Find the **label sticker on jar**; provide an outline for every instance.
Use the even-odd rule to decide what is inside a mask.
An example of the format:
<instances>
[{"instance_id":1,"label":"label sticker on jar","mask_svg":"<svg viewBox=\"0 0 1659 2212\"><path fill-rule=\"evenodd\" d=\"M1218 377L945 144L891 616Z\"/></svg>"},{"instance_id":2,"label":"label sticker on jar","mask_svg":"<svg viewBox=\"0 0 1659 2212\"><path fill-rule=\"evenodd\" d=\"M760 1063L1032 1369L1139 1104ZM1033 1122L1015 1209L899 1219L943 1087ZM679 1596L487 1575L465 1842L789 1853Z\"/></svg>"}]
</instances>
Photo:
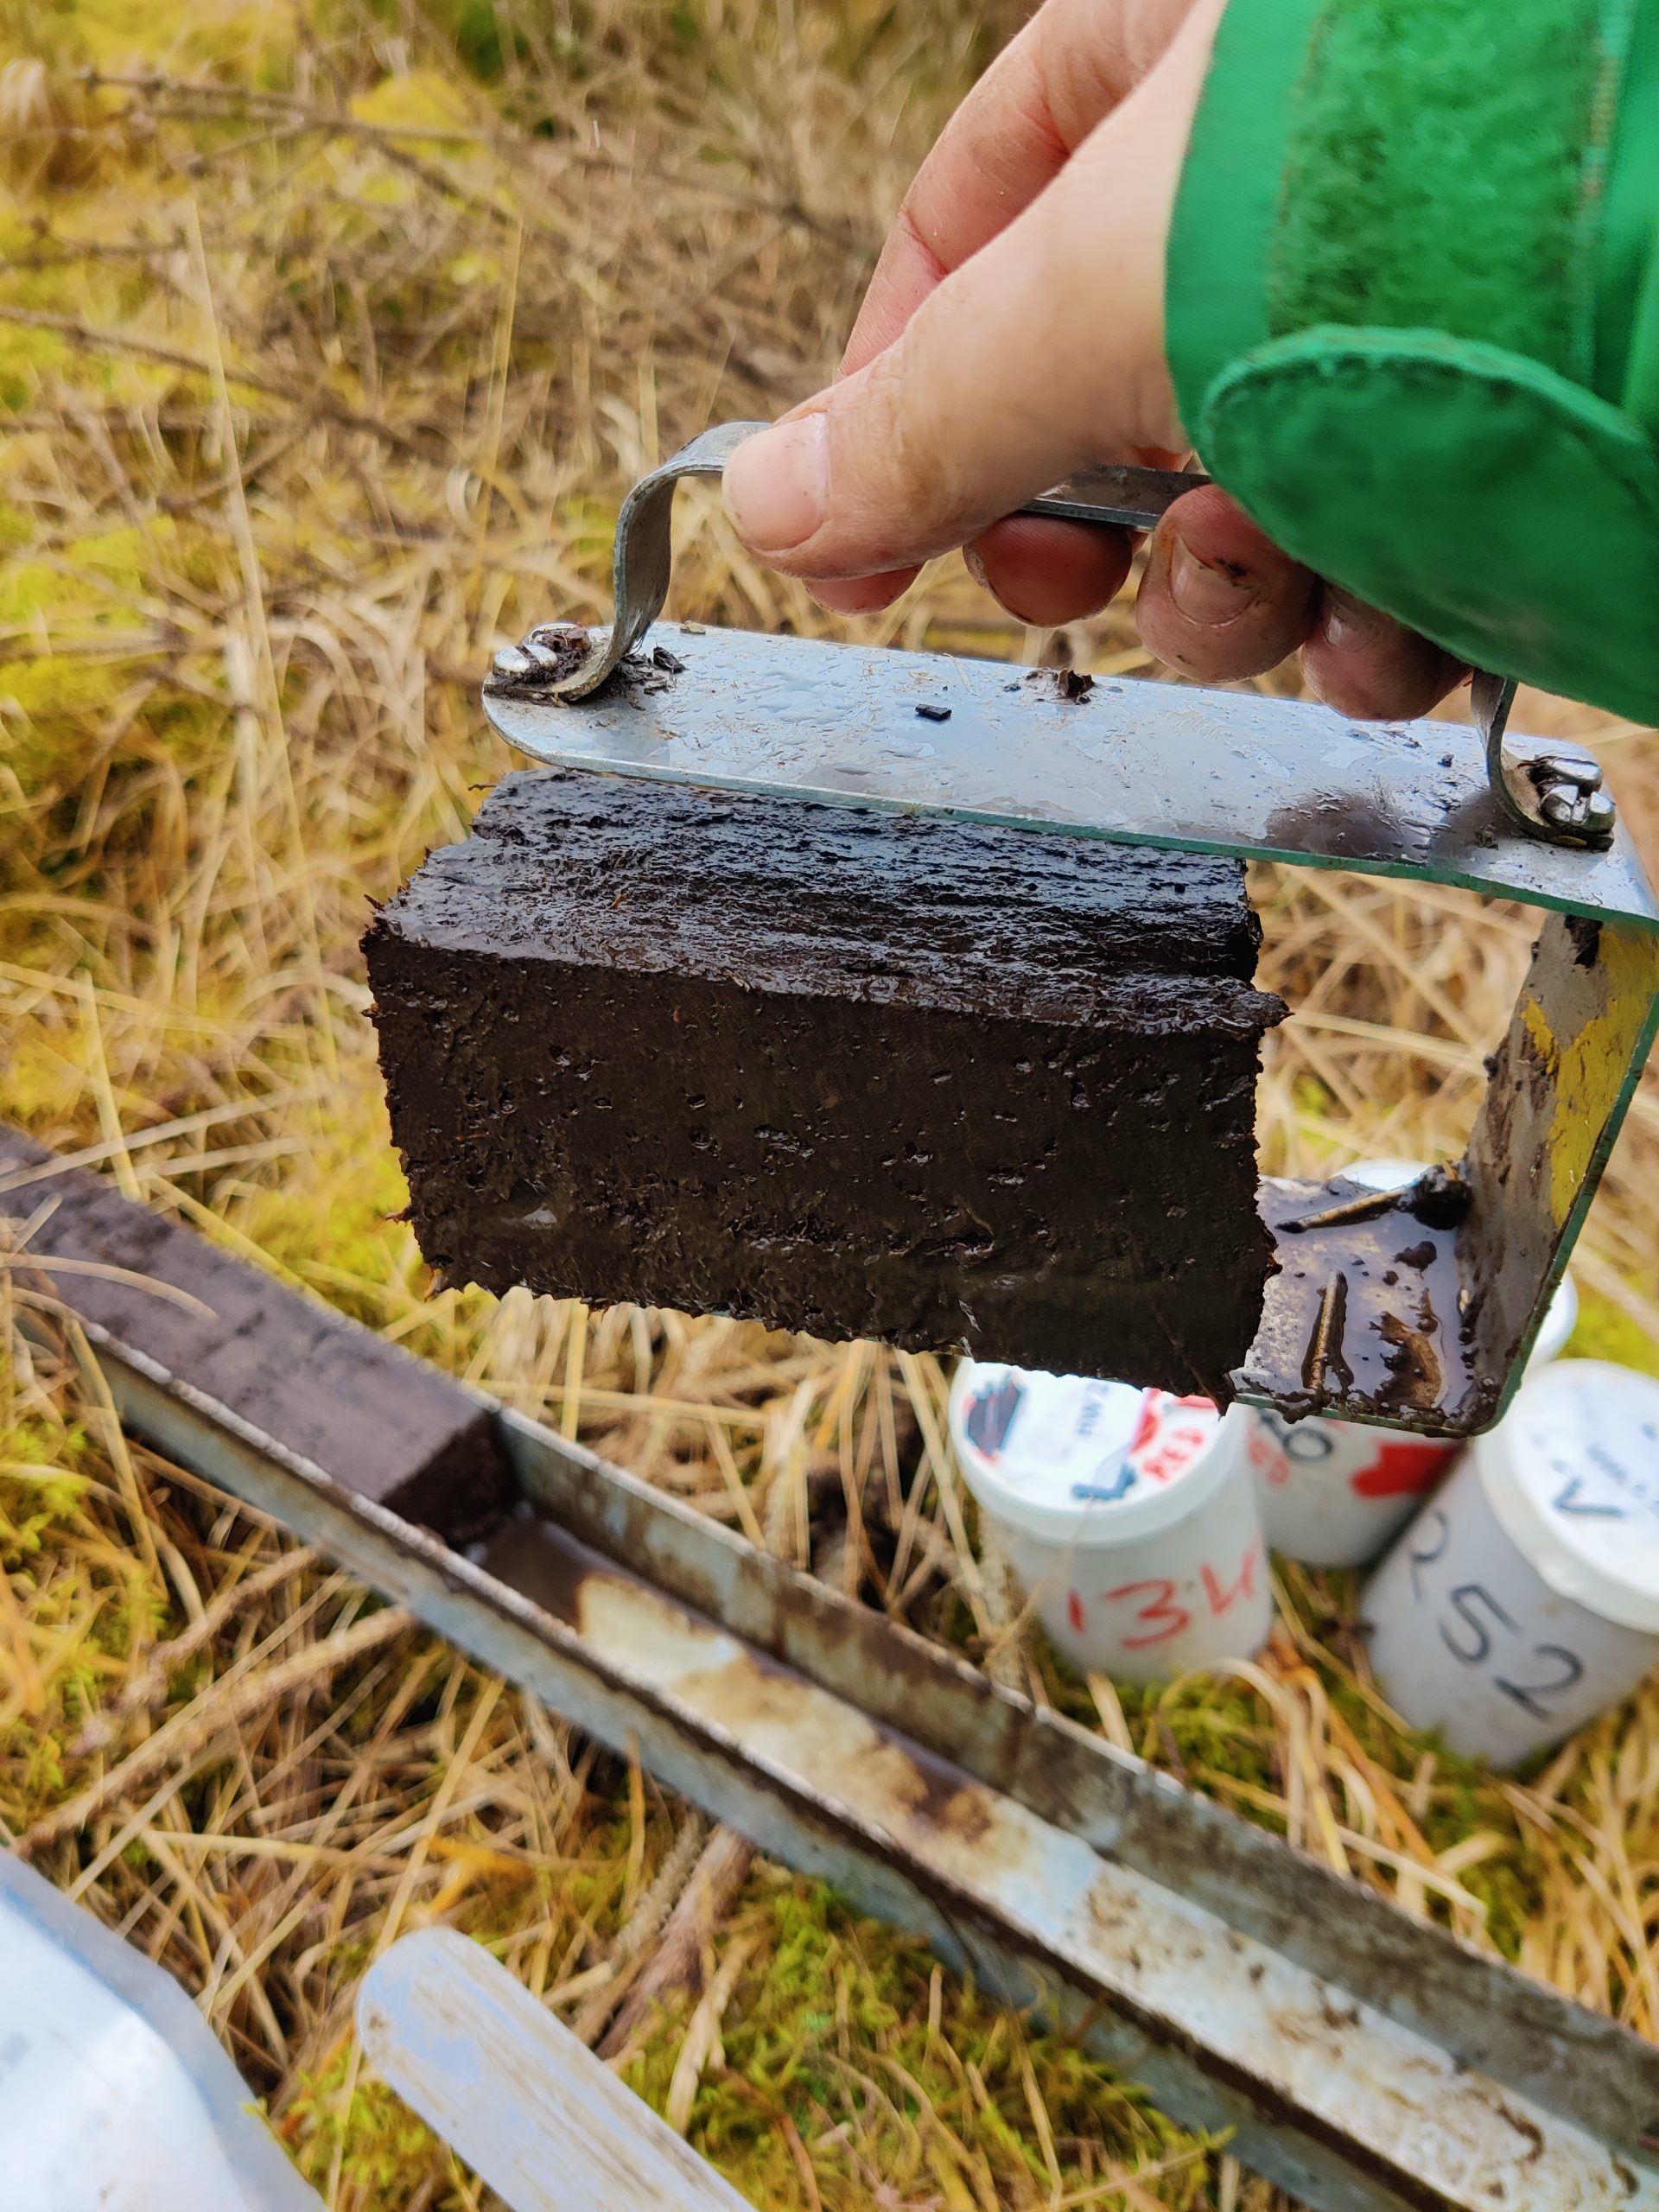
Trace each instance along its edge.
<instances>
[{"instance_id":1,"label":"label sticker on jar","mask_svg":"<svg viewBox=\"0 0 1659 2212\"><path fill-rule=\"evenodd\" d=\"M1288 1486L1300 1468L1318 1468L1325 1480L1344 1486L1358 1499L1385 1501L1418 1497L1431 1487L1459 1444L1350 1422L1328 1421L1313 1415L1293 1423L1269 1409L1258 1409L1260 1433L1251 1445L1251 1461L1270 1489Z\"/></svg>"},{"instance_id":2,"label":"label sticker on jar","mask_svg":"<svg viewBox=\"0 0 1659 2212\"><path fill-rule=\"evenodd\" d=\"M1035 1504L1078 1507L1124 1505L1151 1489L1166 1490L1192 1468L1211 1445L1220 1417L1212 1401L1110 1382L990 1366L979 1369L956 1409L959 1434L1007 1494Z\"/></svg>"},{"instance_id":3,"label":"label sticker on jar","mask_svg":"<svg viewBox=\"0 0 1659 2212\"><path fill-rule=\"evenodd\" d=\"M1255 1497L1244 1457L1244 1409L1235 1406L1224 1421L1207 1397L995 1365L963 1363L953 1382L949 1419L968 1487L1055 1646L1081 1669L1100 1669L1125 1680L1152 1681L1258 1650L1270 1630L1273 1599Z\"/></svg>"}]
</instances>

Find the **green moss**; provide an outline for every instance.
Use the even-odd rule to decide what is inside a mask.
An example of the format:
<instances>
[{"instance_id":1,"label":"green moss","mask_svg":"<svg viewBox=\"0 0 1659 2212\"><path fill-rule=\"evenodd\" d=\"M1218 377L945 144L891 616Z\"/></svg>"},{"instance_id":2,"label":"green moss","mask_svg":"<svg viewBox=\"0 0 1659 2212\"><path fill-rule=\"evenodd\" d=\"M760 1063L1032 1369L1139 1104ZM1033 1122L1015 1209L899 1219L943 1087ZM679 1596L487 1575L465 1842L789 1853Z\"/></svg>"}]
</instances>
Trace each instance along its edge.
<instances>
[{"instance_id":1,"label":"green moss","mask_svg":"<svg viewBox=\"0 0 1659 2212\"><path fill-rule=\"evenodd\" d=\"M378 1097L367 1122L330 1115L316 1125L303 1158L291 1163L280 1188L250 1190L237 1212L238 1230L352 1316L376 1327L387 1319L386 1294L395 1287L402 1294L406 1272L423 1273L410 1233L397 1222L409 1194Z\"/></svg>"},{"instance_id":2,"label":"green moss","mask_svg":"<svg viewBox=\"0 0 1659 2212\"><path fill-rule=\"evenodd\" d=\"M688 2137L753 2203L771 2212L803 2212L812 2201L801 2166L807 2162L825 2212L852 2212L870 2203L873 2175L899 2202L956 2208L1039 2202L1051 2186L1033 2117L1033 2090L1053 2136L1063 2185L1070 2190L1099 2177L1107 2159L1129 2166L1174 2159L1158 2183L1159 2201L1181 2212L1209 2202L1204 2142L1179 2130L1071 2040L1026 2031L967 1981L944 1974L924 1943L854 1916L823 1885L760 1864L749 1879L728 1941L753 1945L755 1962L737 1980L721 2026L723 2056L706 2068L691 2110ZM429 2187L433 2206L459 2210L463 2199L448 2190L449 2156L437 2139L365 2073L346 2101L351 2053L342 2049L300 2088L279 2128L302 2172L321 2183L337 2164L363 2212L399 2212L411 2194ZM683 1996L658 2021L627 2072L629 2083L659 2111L664 2106L695 1996ZM584 1912L580 1871L561 1879L559 1901L572 1916ZM346 1977L369 1961L366 1946L359 1962L340 1954L334 1963ZM666 1841L666 1827L653 1834L648 1865Z\"/></svg>"},{"instance_id":3,"label":"green moss","mask_svg":"<svg viewBox=\"0 0 1659 2212\"><path fill-rule=\"evenodd\" d=\"M63 370L73 356L67 340L60 334L14 324L0 323L0 413L22 413L39 400L47 373Z\"/></svg>"},{"instance_id":4,"label":"green moss","mask_svg":"<svg viewBox=\"0 0 1659 2212\"><path fill-rule=\"evenodd\" d=\"M292 20L286 10L270 7L265 0L9 0L0 10L0 41L45 56L61 68L90 66L117 72L129 67L137 54L156 67L186 73L191 65L228 70L264 82L272 67L291 56L294 44Z\"/></svg>"},{"instance_id":5,"label":"green moss","mask_svg":"<svg viewBox=\"0 0 1659 2212\"><path fill-rule=\"evenodd\" d=\"M10 1471L0 1478L0 1565L13 1567L19 1558L38 1551L42 1532L73 1517L80 1506L90 1475L86 1464L93 1454L84 1430L77 1426L49 1430L39 1421L24 1420L0 1433L0 1457ZM21 1471L38 1468L39 1477Z\"/></svg>"},{"instance_id":6,"label":"green moss","mask_svg":"<svg viewBox=\"0 0 1659 2212\"><path fill-rule=\"evenodd\" d=\"M1598 1293L1580 1287L1579 1319L1568 1348L1569 1356L1602 1359L1659 1376L1659 1344L1622 1308Z\"/></svg>"},{"instance_id":7,"label":"green moss","mask_svg":"<svg viewBox=\"0 0 1659 2212\"><path fill-rule=\"evenodd\" d=\"M509 57L522 58L524 49L521 35L504 24L500 10L488 0L426 0L422 11L451 48L456 58L472 76L485 83L497 83L505 72ZM377 0L380 11L391 16L397 12L385 0Z\"/></svg>"},{"instance_id":8,"label":"green moss","mask_svg":"<svg viewBox=\"0 0 1659 2212\"><path fill-rule=\"evenodd\" d=\"M121 1554L95 1545L100 1562L91 1576L60 1571L65 1556L87 1532L86 1497L91 1482L110 1483L111 1472L105 1452L78 1426L29 1418L0 1431L0 1569L40 1641L33 1644L40 1673L39 1695L0 1728L0 1815L16 1832L37 1809L63 1797L72 1785L71 1745L138 1645L149 1643L171 1619L169 1608L151 1597L140 1569L124 1570Z\"/></svg>"},{"instance_id":9,"label":"green moss","mask_svg":"<svg viewBox=\"0 0 1659 2212\"><path fill-rule=\"evenodd\" d=\"M873 2171L902 2202L938 2198L955 2204L976 2168L991 2201L1020 2202L1049 2186L1033 2119L1027 2064L1055 2139L1065 2185L1072 2189L1106 2157L1133 2165L1190 2148L1192 2165L1159 2185L1172 2207L1203 2202L1206 2171L1197 2144L1065 2037L1024 2033L968 1981L944 1976L924 1943L854 1916L821 1885L762 1868L750 1889L761 1894L735 1927L761 1935L756 1964L740 1979L721 2027L726 2068L706 2072L692 2109L689 2136L754 2204L782 2209L810 2203L791 2131L810 2156L825 2207L866 2205ZM660 2109L665 2101L683 2031L683 2016L653 2037L628 2074L632 2085ZM856 2158L835 2134L844 2120L856 2131ZM928 2026L937 1983L938 2031Z\"/></svg>"},{"instance_id":10,"label":"green moss","mask_svg":"<svg viewBox=\"0 0 1659 2212\"><path fill-rule=\"evenodd\" d=\"M457 2190L442 2189L442 2178L449 2169L449 2155L441 2141L386 2085L365 2071L357 2077L347 2101L346 2084L353 2070L352 2052L347 2046L301 2088L283 2117L278 2131L302 2174L320 2185L327 2185L336 2162L357 2212L403 2212L416 2189L429 2178L437 2186L428 2200L433 2212L461 2212L466 2201Z\"/></svg>"}]
</instances>

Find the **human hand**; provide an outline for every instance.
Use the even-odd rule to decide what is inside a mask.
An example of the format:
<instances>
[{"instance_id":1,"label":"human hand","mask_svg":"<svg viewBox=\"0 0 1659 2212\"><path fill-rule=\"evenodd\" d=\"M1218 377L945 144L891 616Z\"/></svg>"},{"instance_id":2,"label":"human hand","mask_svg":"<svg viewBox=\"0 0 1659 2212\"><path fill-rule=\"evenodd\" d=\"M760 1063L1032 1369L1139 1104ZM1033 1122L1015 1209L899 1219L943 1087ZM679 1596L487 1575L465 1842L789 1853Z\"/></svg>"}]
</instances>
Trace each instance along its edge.
<instances>
[{"instance_id":1,"label":"human hand","mask_svg":"<svg viewBox=\"0 0 1659 2212\"><path fill-rule=\"evenodd\" d=\"M836 383L738 450L725 472L728 511L749 546L840 612L873 611L904 590L925 559L961 545L974 573L1019 620L1051 626L1097 611L1124 583L1134 549L1128 531L1016 516L1013 511L1071 473L1116 459L1175 466L1186 447L1164 353L1164 277L1168 230L1189 132L1224 0L1047 0L963 103L916 177L881 255ZM1265 672L1300 645L1309 685L1335 708L1359 716L1422 714L1466 673L1450 654L1291 561L1216 486L1177 500L1153 535L1135 613L1141 639L1160 658L1200 680L1227 681Z\"/></svg>"}]
</instances>

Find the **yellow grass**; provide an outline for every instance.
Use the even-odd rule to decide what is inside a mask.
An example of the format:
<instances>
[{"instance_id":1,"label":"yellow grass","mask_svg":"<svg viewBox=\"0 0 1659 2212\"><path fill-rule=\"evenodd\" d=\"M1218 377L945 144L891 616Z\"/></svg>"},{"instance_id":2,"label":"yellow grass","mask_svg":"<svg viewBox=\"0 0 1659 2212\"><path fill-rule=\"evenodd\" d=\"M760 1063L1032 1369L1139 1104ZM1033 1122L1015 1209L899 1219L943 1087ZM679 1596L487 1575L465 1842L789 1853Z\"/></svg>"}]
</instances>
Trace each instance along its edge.
<instances>
[{"instance_id":1,"label":"yellow grass","mask_svg":"<svg viewBox=\"0 0 1659 2212\"><path fill-rule=\"evenodd\" d=\"M939 1366L714 1322L430 1288L399 1209L356 945L365 917L507 766L473 699L491 650L547 614L602 615L614 501L633 474L711 418L776 411L824 374L905 176L1001 29L951 0L484 4L0 3L0 1110L110 1170L122 1185L992 1666L1369 1883L1653 2034L1659 1697L1644 1691L1522 1785L1437 1756L1378 1707L1353 1631L1352 1581L1284 1571L1281 1626L1258 1667L1122 1700L1062 1675L953 1536L928 1441L944 1428ZM31 1354L15 1329L24 1274L0 1264L0 1818L55 1878L187 1982L332 2208L479 2207L480 2188L359 2069L349 2009L362 1965L401 1929L441 1917L474 1932L594 2040L649 1966L705 1839L688 1810L242 1510L120 1437L84 1343ZM817 1887L759 1861L690 1945L690 1984L647 2015L623 2063L758 2202L786 2206L1251 2205L1268 2194L1077 2055L956 1984L917 1947L855 1923ZM1261 1097L1269 1166L1458 1146L1526 956L1526 919L1450 893L1260 871L1268 976L1300 1008L1274 1041ZM1640 1096L1579 1262L1591 1345L1659 1364L1659 1090ZM1014 631L946 563L867 635L1147 672L1123 609L1052 639ZM756 627L823 628L803 594L753 568L708 495L686 497L677 611ZM1596 741L1632 817L1659 825L1659 757L1647 734L1535 700L1522 719Z\"/></svg>"}]
</instances>

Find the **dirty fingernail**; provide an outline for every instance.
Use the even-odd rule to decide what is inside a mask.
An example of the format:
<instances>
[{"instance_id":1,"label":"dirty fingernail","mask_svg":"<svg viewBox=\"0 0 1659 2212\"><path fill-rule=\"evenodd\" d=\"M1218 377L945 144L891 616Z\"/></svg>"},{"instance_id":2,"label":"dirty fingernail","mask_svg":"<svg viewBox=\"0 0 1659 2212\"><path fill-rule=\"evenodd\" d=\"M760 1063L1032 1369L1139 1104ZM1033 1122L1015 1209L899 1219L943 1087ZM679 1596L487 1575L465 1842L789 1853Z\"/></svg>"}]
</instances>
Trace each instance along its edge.
<instances>
[{"instance_id":1,"label":"dirty fingernail","mask_svg":"<svg viewBox=\"0 0 1659 2212\"><path fill-rule=\"evenodd\" d=\"M1170 596L1178 611L1195 624L1208 626L1233 620L1254 602L1258 594L1248 573L1201 562L1183 540L1177 539L1172 550L1169 580Z\"/></svg>"},{"instance_id":2,"label":"dirty fingernail","mask_svg":"<svg viewBox=\"0 0 1659 2212\"><path fill-rule=\"evenodd\" d=\"M797 548L822 525L828 502L827 431L824 416L817 413L780 424L742 443L725 465L723 489L727 512L742 539L760 553L782 553Z\"/></svg>"},{"instance_id":3,"label":"dirty fingernail","mask_svg":"<svg viewBox=\"0 0 1659 2212\"><path fill-rule=\"evenodd\" d=\"M964 565L975 582L986 590L992 589L983 559L977 548L970 545L963 549L963 556Z\"/></svg>"}]
</instances>

